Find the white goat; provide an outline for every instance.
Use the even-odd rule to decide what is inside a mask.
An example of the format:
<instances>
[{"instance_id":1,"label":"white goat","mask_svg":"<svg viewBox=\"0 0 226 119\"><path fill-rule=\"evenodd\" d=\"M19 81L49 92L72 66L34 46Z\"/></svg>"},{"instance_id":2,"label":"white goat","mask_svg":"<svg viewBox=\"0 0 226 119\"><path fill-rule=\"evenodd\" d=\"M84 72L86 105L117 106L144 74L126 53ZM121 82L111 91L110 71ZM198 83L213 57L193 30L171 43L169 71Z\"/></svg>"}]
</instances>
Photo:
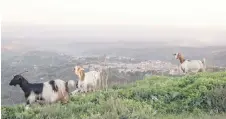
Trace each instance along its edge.
<instances>
[{"instance_id":1,"label":"white goat","mask_svg":"<svg viewBox=\"0 0 226 119\"><path fill-rule=\"evenodd\" d=\"M84 92L93 91L97 89L97 83L100 78L100 72L96 71L92 71L88 72L85 73L83 68L79 66L75 66L74 70L75 74L79 77L78 84L78 90L82 92Z\"/></svg>"},{"instance_id":2,"label":"white goat","mask_svg":"<svg viewBox=\"0 0 226 119\"><path fill-rule=\"evenodd\" d=\"M74 94L78 92L78 91L83 92L85 92L94 91L98 89L105 88L107 87L107 81L104 80L107 80L106 76L107 78L106 72L102 71L104 70L98 71L90 71L85 73L83 68L79 66L75 66L74 70L75 74L79 77L78 84L78 90L73 91L72 94Z\"/></svg>"},{"instance_id":3,"label":"white goat","mask_svg":"<svg viewBox=\"0 0 226 119\"><path fill-rule=\"evenodd\" d=\"M205 72L206 66L206 62L204 57L203 60L204 61L198 60L190 60L184 59L184 58L181 53L176 53L172 55L176 56L175 57L176 60L177 58L180 62L180 67L183 72L183 73L187 74L186 73L190 72L194 73L201 72Z\"/></svg>"}]
</instances>

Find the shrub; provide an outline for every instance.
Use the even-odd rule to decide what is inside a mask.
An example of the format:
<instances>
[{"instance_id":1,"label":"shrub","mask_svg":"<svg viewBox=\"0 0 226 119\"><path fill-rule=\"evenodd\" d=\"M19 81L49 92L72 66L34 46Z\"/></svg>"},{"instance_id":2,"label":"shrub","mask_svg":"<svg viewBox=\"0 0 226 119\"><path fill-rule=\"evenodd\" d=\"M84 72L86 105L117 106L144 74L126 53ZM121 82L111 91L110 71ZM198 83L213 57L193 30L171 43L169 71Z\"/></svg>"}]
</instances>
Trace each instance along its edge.
<instances>
[{"instance_id":1,"label":"shrub","mask_svg":"<svg viewBox=\"0 0 226 119\"><path fill-rule=\"evenodd\" d=\"M201 118L212 118L211 114L212 115L218 114L219 118L221 118L220 113L226 113L226 72L217 72L215 73L200 73L196 75L179 77L168 77L156 76L148 77L133 84L129 84L126 86L115 86L111 89L100 91L93 93L85 94L80 94L73 96L68 104L64 105L59 104L54 104L41 107L42 106L35 106L31 110L25 111L23 106L7 107L1 107L2 111L2 119L28 119L32 118L37 119L43 118L54 119L60 119L64 118L69 119L73 119L77 118L80 119L84 118L89 119L117 119L140 118L146 119L153 118L195 118L194 115Z\"/></svg>"}]
</instances>

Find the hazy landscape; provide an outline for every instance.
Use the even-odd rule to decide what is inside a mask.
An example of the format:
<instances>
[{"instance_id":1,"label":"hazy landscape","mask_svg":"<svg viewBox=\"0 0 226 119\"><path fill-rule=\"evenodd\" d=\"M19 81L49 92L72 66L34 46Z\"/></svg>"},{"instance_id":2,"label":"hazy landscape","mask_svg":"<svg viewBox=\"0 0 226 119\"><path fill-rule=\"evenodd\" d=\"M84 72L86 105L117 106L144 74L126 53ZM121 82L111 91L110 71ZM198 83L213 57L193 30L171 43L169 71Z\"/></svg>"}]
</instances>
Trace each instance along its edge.
<instances>
[{"instance_id":1,"label":"hazy landscape","mask_svg":"<svg viewBox=\"0 0 226 119\"><path fill-rule=\"evenodd\" d=\"M112 56L130 57L140 61L153 60L158 60L172 63L173 64L178 65L178 61L174 59L172 53L180 52L184 54L185 58L190 59L201 59L205 57L209 66L213 66L226 67L225 59L226 57L226 48L224 44L219 44L220 42L210 45L198 41L200 40L195 40L197 34L210 35L207 31L197 30L197 33L188 29L171 29L167 28L158 30L157 31L152 27L140 27L136 26L132 27L103 27L89 27L75 26L71 27L67 26L62 27L58 26L50 26L46 27L42 26L30 26L26 25L18 26L3 25L2 32L2 75L1 79L2 83L2 105L15 104L23 102L22 91L17 87L9 87L7 83L12 79L12 75L19 73L25 70L29 70L29 72L23 75L31 82L41 82L56 78L60 78L64 80L76 79L77 77L71 71L76 64L84 64L90 61L79 61L74 59L77 57L84 56L88 57L103 56L103 55ZM216 38L224 43L222 39L226 39L224 30L216 32L211 32L213 37L210 38ZM126 80L133 80L138 79L135 75L136 78L126 77ZM114 79L118 81L120 79Z\"/></svg>"},{"instance_id":2,"label":"hazy landscape","mask_svg":"<svg viewBox=\"0 0 226 119\"><path fill-rule=\"evenodd\" d=\"M226 9L224 0L191 0L187 1L177 0L89 0L6 0L1 2L1 14L2 16L0 25L1 39L1 115L2 119L225 119L226 115L226 20ZM101 78L107 79L107 88L84 94L76 93L75 95L71 95L67 104L56 103L49 105L33 105L27 110L24 105L25 101L24 93L19 86L9 86L9 83L13 76L27 70L28 72L21 74L31 83L43 82L59 78L65 81L72 80L78 80L78 77L74 74L73 69L77 65L83 67L86 72L95 70L102 71L104 76ZM206 72L202 72L194 74L184 74L181 70L195 69L203 67L200 62L190 60L201 60L206 58ZM180 69L180 63L173 54L181 52L185 59L188 59Z\"/></svg>"}]
</instances>

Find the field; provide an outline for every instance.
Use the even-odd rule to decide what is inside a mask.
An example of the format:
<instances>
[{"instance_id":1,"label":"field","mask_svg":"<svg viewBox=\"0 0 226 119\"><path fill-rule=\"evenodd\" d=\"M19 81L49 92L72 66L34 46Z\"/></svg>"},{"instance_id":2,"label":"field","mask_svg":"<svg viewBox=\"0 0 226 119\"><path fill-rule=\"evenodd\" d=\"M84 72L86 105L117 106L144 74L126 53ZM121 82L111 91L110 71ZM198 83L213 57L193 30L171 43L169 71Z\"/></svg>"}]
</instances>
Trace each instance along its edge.
<instances>
[{"instance_id":1,"label":"field","mask_svg":"<svg viewBox=\"0 0 226 119\"><path fill-rule=\"evenodd\" d=\"M206 72L190 76L177 77L155 76L149 77L124 86L114 86L111 88L93 93L86 94L80 94L73 96L68 104L63 105L59 103L55 104L42 106L34 105L28 110L24 110L24 105L12 106L7 106L1 107L2 119L73 119L150 119L154 118L159 119L195 119L199 118L212 119L222 119L226 118L226 72L220 72L210 73Z\"/></svg>"}]
</instances>

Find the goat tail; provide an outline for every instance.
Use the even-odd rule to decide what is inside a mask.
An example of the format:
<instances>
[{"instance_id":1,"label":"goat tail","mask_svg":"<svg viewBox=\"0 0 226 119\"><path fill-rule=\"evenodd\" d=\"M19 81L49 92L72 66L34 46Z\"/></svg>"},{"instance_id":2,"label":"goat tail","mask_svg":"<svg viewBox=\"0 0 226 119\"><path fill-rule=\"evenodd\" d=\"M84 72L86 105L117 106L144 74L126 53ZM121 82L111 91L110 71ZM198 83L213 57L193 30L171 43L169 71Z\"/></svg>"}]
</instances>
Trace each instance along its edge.
<instances>
[{"instance_id":1,"label":"goat tail","mask_svg":"<svg viewBox=\"0 0 226 119\"><path fill-rule=\"evenodd\" d=\"M205 66L206 62L206 60L207 59L203 58L202 62Z\"/></svg>"},{"instance_id":2,"label":"goat tail","mask_svg":"<svg viewBox=\"0 0 226 119\"><path fill-rule=\"evenodd\" d=\"M203 70L205 73L206 67L206 59L204 57L202 62L203 64Z\"/></svg>"}]
</instances>

